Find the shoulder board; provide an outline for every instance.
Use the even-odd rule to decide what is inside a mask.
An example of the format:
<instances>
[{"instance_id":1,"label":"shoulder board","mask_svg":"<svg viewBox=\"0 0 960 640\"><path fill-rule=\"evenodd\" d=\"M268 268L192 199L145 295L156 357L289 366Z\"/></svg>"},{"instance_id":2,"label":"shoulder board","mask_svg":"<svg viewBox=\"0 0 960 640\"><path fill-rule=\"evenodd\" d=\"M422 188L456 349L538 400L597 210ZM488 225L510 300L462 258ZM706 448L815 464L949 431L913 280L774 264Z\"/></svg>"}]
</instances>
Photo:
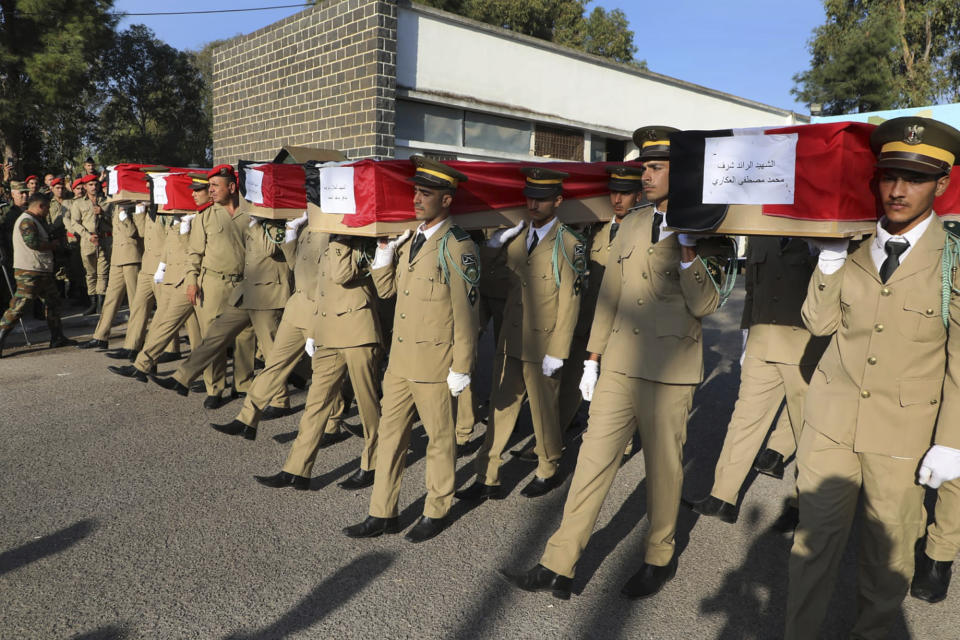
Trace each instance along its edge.
<instances>
[{"instance_id":1,"label":"shoulder board","mask_svg":"<svg viewBox=\"0 0 960 640\"><path fill-rule=\"evenodd\" d=\"M947 220L943 222L943 227L946 232L956 238L960 239L960 222L953 220Z\"/></svg>"},{"instance_id":2,"label":"shoulder board","mask_svg":"<svg viewBox=\"0 0 960 640\"><path fill-rule=\"evenodd\" d=\"M452 224L449 229L447 233L452 234L455 239L460 242L464 242L472 239L469 233L457 225Z\"/></svg>"},{"instance_id":3,"label":"shoulder board","mask_svg":"<svg viewBox=\"0 0 960 640\"><path fill-rule=\"evenodd\" d=\"M575 239L581 243L586 243L587 239L584 235L572 227L561 222L561 225L565 231L567 233L571 234Z\"/></svg>"}]
</instances>

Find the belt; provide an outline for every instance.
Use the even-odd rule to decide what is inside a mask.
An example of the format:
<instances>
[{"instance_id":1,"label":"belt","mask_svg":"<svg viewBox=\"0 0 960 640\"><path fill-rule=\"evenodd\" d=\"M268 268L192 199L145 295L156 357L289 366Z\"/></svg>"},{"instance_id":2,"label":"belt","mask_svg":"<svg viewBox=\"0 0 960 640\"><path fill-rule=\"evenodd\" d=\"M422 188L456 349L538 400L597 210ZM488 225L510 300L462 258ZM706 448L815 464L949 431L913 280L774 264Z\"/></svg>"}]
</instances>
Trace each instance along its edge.
<instances>
[{"instance_id":1,"label":"belt","mask_svg":"<svg viewBox=\"0 0 960 640\"><path fill-rule=\"evenodd\" d=\"M206 267L201 267L201 270L205 276L205 274L211 274L216 277L224 281L229 281L233 283L239 283L243 278L242 274L238 275L232 274L226 274L210 269Z\"/></svg>"}]
</instances>

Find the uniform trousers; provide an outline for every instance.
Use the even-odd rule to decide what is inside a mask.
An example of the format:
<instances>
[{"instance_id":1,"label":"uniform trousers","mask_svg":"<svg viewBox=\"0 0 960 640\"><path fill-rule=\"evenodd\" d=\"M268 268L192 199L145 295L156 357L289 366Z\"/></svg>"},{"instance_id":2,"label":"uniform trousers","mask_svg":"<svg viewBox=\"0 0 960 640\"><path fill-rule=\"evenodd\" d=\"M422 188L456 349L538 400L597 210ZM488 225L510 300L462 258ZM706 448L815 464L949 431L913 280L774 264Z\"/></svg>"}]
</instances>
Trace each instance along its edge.
<instances>
[{"instance_id":1,"label":"uniform trousers","mask_svg":"<svg viewBox=\"0 0 960 640\"><path fill-rule=\"evenodd\" d=\"M560 527L548 541L540 564L561 575L573 577L575 567L595 527L600 510L619 468L625 445L637 430L640 434L646 470L647 515L650 522L645 554L646 564L666 566L674 556L674 539L683 478L683 448L686 436L686 425L696 385L666 384L627 376L615 371L602 371L591 403L588 427L584 435Z\"/></svg>"},{"instance_id":2,"label":"uniform trousers","mask_svg":"<svg viewBox=\"0 0 960 640\"><path fill-rule=\"evenodd\" d=\"M201 299L196 306L196 314L200 327L201 334L204 338L211 325L227 306L227 301L237 284L229 278L211 270L202 268L198 284L202 293ZM233 357L233 387L236 392L247 392L252 381L256 346L256 334L252 328L247 327L235 338ZM226 371L227 355L226 350L221 350L203 373L208 395L220 396L226 387Z\"/></svg>"},{"instance_id":3,"label":"uniform trousers","mask_svg":"<svg viewBox=\"0 0 960 640\"><path fill-rule=\"evenodd\" d=\"M203 339L199 346L193 348L189 357L180 366L172 378L187 387L207 368L216 360L225 355L228 348L245 331L253 331L266 353L271 351L280 318L282 314L282 309L268 309L264 310L242 309L226 304L221 312L203 333ZM282 408L290 407L285 383L279 389L270 401L270 405Z\"/></svg>"},{"instance_id":4,"label":"uniform trousers","mask_svg":"<svg viewBox=\"0 0 960 640\"><path fill-rule=\"evenodd\" d=\"M51 335L57 333L61 330L60 308L62 302L52 273L30 271L18 269L14 269L15 292L9 302L9 306L0 319L0 330L10 330L17 323L28 303L38 299L44 302L46 312L46 318Z\"/></svg>"},{"instance_id":5,"label":"uniform trousers","mask_svg":"<svg viewBox=\"0 0 960 640\"><path fill-rule=\"evenodd\" d=\"M138 370L147 373L155 367L157 359L169 343L177 337L181 327L186 324L192 350L200 345L202 337L198 326L192 330L189 320L195 317L195 308L186 298L186 286L182 285L160 285L157 289L157 308L145 339L143 348L138 352L134 365ZM207 393L211 394L211 387L207 385Z\"/></svg>"},{"instance_id":6,"label":"uniform trousers","mask_svg":"<svg viewBox=\"0 0 960 640\"><path fill-rule=\"evenodd\" d=\"M562 452L562 432L558 418L560 378L543 376L542 362L527 362L501 353L497 355L495 366L499 365L499 375L491 397L491 415L483 444L479 450L476 463L477 477L484 484L491 486L499 485L499 469L502 462L501 458L515 427L525 396L529 396L529 403L535 437L535 452L538 458L537 476L545 479L555 476Z\"/></svg>"},{"instance_id":7,"label":"uniform trousers","mask_svg":"<svg viewBox=\"0 0 960 640\"><path fill-rule=\"evenodd\" d=\"M785 460L794 455L796 451L797 441L788 410L782 410L776 423L766 443L766 448L774 451L780 454Z\"/></svg>"},{"instance_id":8,"label":"uniform trousers","mask_svg":"<svg viewBox=\"0 0 960 640\"><path fill-rule=\"evenodd\" d=\"M861 496L864 506L858 549L858 616L850 637L863 639L886 638L906 594L914 569L914 547L925 526L924 489L915 482L919 459L855 452L850 445L837 443L806 424L802 429L797 454L800 521L796 531L789 561L789 582L785 638L789 640L820 638L820 627L831 598L837 571Z\"/></svg>"},{"instance_id":9,"label":"uniform trousers","mask_svg":"<svg viewBox=\"0 0 960 640\"><path fill-rule=\"evenodd\" d=\"M96 295L104 295L107 290L107 283L109 274L110 260L110 249L107 243L95 251L87 254L81 254L81 260L85 275L87 290L87 294L91 296Z\"/></svg>"},{"instance_id":10,"label":"uniform trousers","mask_svg":"<svg viewBox=\"0 0 960 640\"><path fill-rule=\"evenodd\" d=\"M397 517L400 486L413 424L414 410L418 412L427 435L425 484L427 491L423 515L432 518L443 518L450 510L455 484L455 468L456 454L454 420L450 391L446 382L417 382L396 376L388 368L383 379L383 397L381 403L381 418L378 431L378 445L375 481L368 514L375 517L388 518Z\"/></svg>"},{"instance_id":11,"label":"uniform trousers","mask_svg":"<svg viewBox=\"0 0 960 640\"><path fill-rule=\"evenodd\" d=\"M138 276L133 300L129 304L129 315L123 348L133 352L139 352L143 346L147 330L147 322L151 312L159 307L157 300L164 285L153 282L154 274L141 270ZM186 328L192 344L199 344L199 325L194 314L186 321ZM179 343L178 339L172 339L165 348L166 352L175 353L180 353Z\"/></svg>"},{"instance_id":12,"label":"uniform trousers","mask_svg":"<svg viewBox=\"0 0 960 640\"><path fill-rule=\"evenodd\" d=\"M130 305L134 301L140 270L140 263L120 265L111 264L105 299L99 320L93 335L95 340L108 340L114 318L125 296Z\"/></svg>"},{"instance_id":13,"label":"uniform trousers","mask_svg":"<svg viewBox=\"0 0 960 640\"><path fill-rule=\"evenodd\" d=\"M928 527L926 545L926 554L933 560L944 562L949 562L954 560L960 550L960 480L955 480L941 485L938 491L934 515L936 520Z\"/></svg>"},{"instance_id":14,"label":"uniform trousers","mask_svg":"<svg viewBox=\"0 0 960 640\"><path fill-rule=\"evenodd\" d=\"M323 432L341 403L341 393L348 374L356 395L364 436L364 447L361 455L360 468L365 471L374 470L377 464L378 426L380 421L378 344L337 349L329 348L318 348L312 358L312 382L307 397L304 413L300 421L298 433L282 470L303 477L310 477Z\"/></svg>"},{"instance_id":15,"label":"uniform trousers","mask_svg":"<svg viewBox=\"0 0 960 640\"><path fill-rule=\"evenodd\" d=\"M456 424L456 441L459 446L466 443L471 439L476 422L476 399L473 392L473 385L471 382L455 400ZM494 345L498 342L505 304L505 299L481 296L480 315L480 326L484 329L492 319L493 325L493 335ZM496 376L499 372L495 370L492 375Z\"/></svg>"},{"instance_id":16,"label":"uniform trousers","mask_svg":"<svg viewBox=\"0 0 960 640\"><path fill-rule=\"evenodd\" d=\"M770 362L747 355L742 364L738 396L715 470L715 479L711 495L727 503L737 505L741 487L749 472L785 396L790 425L797 425L797 432L793 434L795 441L799 439L799 428L802 423L803 402L815 365L801 365Z\"/></svg>"}]
</instances>

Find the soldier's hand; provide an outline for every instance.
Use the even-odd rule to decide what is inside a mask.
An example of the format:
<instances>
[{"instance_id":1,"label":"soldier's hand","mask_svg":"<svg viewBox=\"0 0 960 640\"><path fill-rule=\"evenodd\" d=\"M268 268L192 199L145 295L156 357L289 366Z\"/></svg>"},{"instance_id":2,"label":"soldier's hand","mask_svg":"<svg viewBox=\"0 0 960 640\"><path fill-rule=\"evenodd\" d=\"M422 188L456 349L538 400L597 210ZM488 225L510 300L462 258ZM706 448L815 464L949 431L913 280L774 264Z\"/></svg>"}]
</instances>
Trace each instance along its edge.
<instances>
[{"instance_id":1,"label":"soldier's hand","mask_svg":"<svg viewBox=\"0 0 960 640\"><path fill-rule=\"evenodd\" d=\"M824 275L829 275L836 272L845 262L849 247L849 239L807 239L808 246L813 250L819 253L818 263L818 267Z\"/></svg>"},{"instance_id":2,"label":"soldier's hand","mask_svg":"<svg viewBox=\"0 0 960 640\"><path fill-rule=\"evenodd\" d=\"M295 241L298 235L298 231L301 226L307 222L308 216L306 212L303 215L295 219L289 220L285 223L285 242L287 243Z\"/></svg>"},{"instance_id":3,"label":"soldier's hand","mask_svg":"<svg viewBox=\"0 0 960 640\"><path fill-rule=\"evenodd\" d=\"M375 269L392 265L396 249L408 240L411 234L410 230L408 229L396 239L386 242L381 238L378 242L378 246L375 252L375 256L371 267Z\"/></svg>"},{"instance_id":4,"label":"soldier's hand","mask_svg":"<svg viewBox=\"0 0 960 640\"><path fill-rule=\"evenodd\" d=\"M491 248L500 248L507 242L518 235L519 235L525 225L525 221L522 220L513 227L508 229L502 229L495 231L487 242L487 246Z\"/></svg>"},{"instance_id":5,"label":"soldier's hand","mask_svg":"<svg viewBox=\"0 0 960 640\"><path fill-rule=\"evenodd\" d=\"M950 481L960 477L960 450L955 449L941 445L933 445L925 455L921 463L918 474L918 482L934 489L939 488L942 483Z\"/></svg>"},{"instance_id":6,"label":"soldier's hand","mask_svg":"<svg viewBox=\"0 0 960 640\"><path fill-rule=\"evenodd\" d=\"M158 284L162 283L165 274L166 264L162 262L160 262L156 271L153 278L154 282Z\"/></svg>"},{"instance_id":7,"label":"soldier's hand","mask_svg":"<svg viewBox=\"0 0 960 640\"><path fill-rule=\"evenodd\" d=\"M593 397L599 374L599 362L592 360L586 360L584 363L584 370L579 387L582 396L585 401L591 401Z\"/></svg>"},{"instance_id":8,"label":"soldier's hand","mask_svg":"<svg viewBox=\"0 0 960 640\"><path fill-rule=\"evenodd\" d=\"M186 293L187 298L190 304L196 306L198 302L202 302L202 292L197 285L188 285Z\"/></svg>"},{"instance_id":9,"label":"soldier's hand","mask_svg":"<svg viewBox=\"0 0 960 640\"><path fill-rule=\"evenodd\" d=\"M196 217L196 214L191 214L182 217L180 223L180 234L183 235L190 233L192 220Z\"/></svg>"},{"instance_id":10,"label":"soldier's hand","mask_svg":"<svg viewBox=\"0 0 960 640\"><path fill-rule=\"evenodd\" d=\"M450 367L447 379L447 384L453 397L457 397L470 383L471 379L469 374L460 373L454 372Z\"/></svg>"},{"instance_id":11,"label":"soldier's hand","mask_svg":"<svg viewBox=\"0 0 960 640\"><path fill-rule=\"evenodd\" d=\"M555 358L549 355L545 355L542 362L542 374L548 377L552 377L563 367L563 360L561 359Z\"/></svg>"},{"instance_id":12,"label":"soldier's hand","mask_svg":"<svg viewBox=\"0 0 960 640\"><path fill-rule=\"evenodd\" d=\"M308 356L312 358L316 350L315 343L315 338L308 338L306 340L304 349Z\"/></svg>"}]
</instances>

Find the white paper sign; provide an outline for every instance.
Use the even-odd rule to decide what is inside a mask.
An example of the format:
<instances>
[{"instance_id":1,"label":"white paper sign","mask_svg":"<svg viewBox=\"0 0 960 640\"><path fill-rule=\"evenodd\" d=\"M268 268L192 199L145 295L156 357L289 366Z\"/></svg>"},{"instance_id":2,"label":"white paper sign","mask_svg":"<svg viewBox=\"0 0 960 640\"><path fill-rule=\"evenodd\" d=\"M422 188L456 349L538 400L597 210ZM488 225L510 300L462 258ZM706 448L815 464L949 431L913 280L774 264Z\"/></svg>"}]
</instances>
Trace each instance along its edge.
<instances>
[{"instance_id":1,"label":"white paper sign","mask_svg":"<svg viewBox=\"0 0 960 640\"><path fill-rule=\"evenodd\" d=\"M325 167L320 169L321 208L324 213L331 214L356 214L356 205L354 189L354 167Z\"/></svg>"},{"instance_id":2,"label":"white paper sign","mask_svg":"<svg viewBox=\"0 0 960 640\"><path fill-rule=\"evenodd\" d=\"M111 165L113 166L108 167L108 195L115 195L119 191L118 178L117 172L116 165Z\"/></svg>"},{"instance_id":3,"label":"white paper sign","mask_svg":"<svg viewBox=\"0 0 960 640\"><path fill-rule=\"evenodd\" d=\"M153 200L156 205L166 205L168 202L166 194L166 176L171 175L168 173L153 173L151 174L153 189Z\"/></svg>"},{"instance_id":4,"label":"white paper sign","mask_svg":"<svg viewBox=\"0 0 960 640\"><path fill-rule=\"evenodd\" d=\"M263 205L262 186L262 182L264 177L264 173L256 168L263 165L249 165L244 167L244 181L245 191L244 198L255 205Z\"/></svg>"},{"instance_id":5,"label":"white paper sign","mask_svg":"<svg viewBox=\"0 0 960 640\"><path fill-rule=\"evenodd\" d=\"M739 135L730 137L710 138L705 139L704 174L702 201L706 204L793 204L795 191L796 146L798 133L769 135Z\"/></svg>"}]
</instances>

